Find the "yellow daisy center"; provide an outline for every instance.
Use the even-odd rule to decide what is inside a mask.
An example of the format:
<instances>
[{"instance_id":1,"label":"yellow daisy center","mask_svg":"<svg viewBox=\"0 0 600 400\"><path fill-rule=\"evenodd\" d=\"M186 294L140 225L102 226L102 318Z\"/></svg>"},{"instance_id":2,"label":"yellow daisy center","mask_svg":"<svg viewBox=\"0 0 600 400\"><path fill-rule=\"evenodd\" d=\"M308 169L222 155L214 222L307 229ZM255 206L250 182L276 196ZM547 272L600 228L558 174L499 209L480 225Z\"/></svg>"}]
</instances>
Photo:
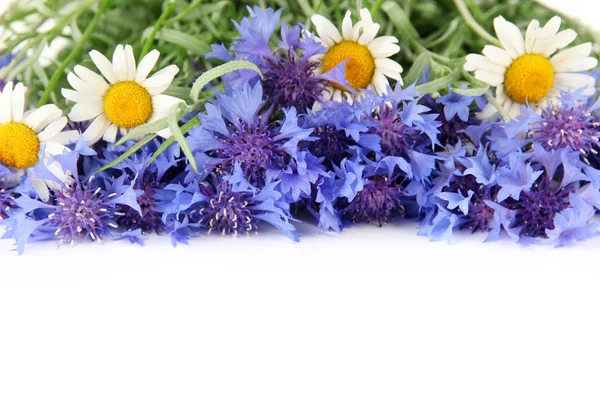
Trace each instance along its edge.
<instances>
[{"instance_id":1,"label":"yellow daisy center","mask_svg":"<svg viewBox=\"0 0 600 400\"><path fill-rule=\"evenodd\" d=\"M550 60L541 55L535 54L525 54L514 61L507 70L505 76L505 90L507 95L514 101L524 104L528 102L536 102L543 98L552 88L554 81L554 70Z\"/></svg>"},{"instance_id":2,"label":"yellow daisy center","mask_svg":"<svg viewBox=\"0 0 600 400\"><path fill-rule=\"evenodd\" d=\"M126 128L134 128L147 122L151 116L153 111L152 100L151 96L147 90L136 82L130 81L123 81L112 85L104 96L103 103L104 111L109 120L119 127Z\"/></svg>"},{"instance_id":3,"label":"yellow daisy center","mask_svg":"<svg viewBox=\"0 0 600 400\"><path fill-rule=\"evenodd\" d=\"M371 53L367 47L352 41L348 41L344 40L330 48L325 55L323 61L323 71L327 72L343 61L347 60L345 67L345 76L348 81L350 86L356 90L367 88L367 86L371 83L375 69L375 62ZM344 89L338 85L333 84L336 88Z\"/></svg>"},{"instance_id":4,"label":"yellow daisy center","mask_svg":"<svg viewBox=\"0 0 600 400\"><path fill-rule=\"evenodd\" d=\"M25 169L33 166L38 162L39 158L40 142L36 134L33 130L22 123L11 122L6 124L0 125L0 161L7 166L14 168Z\"/></svg>"}]
</instances>

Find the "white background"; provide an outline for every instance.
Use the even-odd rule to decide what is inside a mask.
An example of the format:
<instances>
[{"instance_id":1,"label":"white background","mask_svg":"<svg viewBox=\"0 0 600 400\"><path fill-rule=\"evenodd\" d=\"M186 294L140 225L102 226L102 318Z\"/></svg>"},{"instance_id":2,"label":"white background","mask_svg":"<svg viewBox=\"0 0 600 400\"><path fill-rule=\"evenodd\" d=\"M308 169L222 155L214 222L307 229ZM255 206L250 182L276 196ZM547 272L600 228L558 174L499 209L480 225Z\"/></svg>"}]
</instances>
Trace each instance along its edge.
<instances>
[{"instance_id":1,"label":"white background","mask_svg":"<svg viewBox=\"0 0 600 400\"><path fill-rule=\"evenodd\" d=\"M307 223L299 228L304 239L298 245L270 230L257 237L230 238L206 237L193 240L191 245L172 248L167 238L152 238L144 248L117 241L57 248L55 243L31 245L20 258L11 250L11 241L0 241L0 399L79 399L256 399L267 400L308 399L459 399L464 400L513 399L600 399L600 239L560 250L547 247L524 248L505 241L483 245L481 236L458 236L453 245L431 243L417 235L415 225L362 226L337 234L318 235ZM600 8L591 1L569 1L570 10L596 18Z\"/></svg>"}]
</instances>

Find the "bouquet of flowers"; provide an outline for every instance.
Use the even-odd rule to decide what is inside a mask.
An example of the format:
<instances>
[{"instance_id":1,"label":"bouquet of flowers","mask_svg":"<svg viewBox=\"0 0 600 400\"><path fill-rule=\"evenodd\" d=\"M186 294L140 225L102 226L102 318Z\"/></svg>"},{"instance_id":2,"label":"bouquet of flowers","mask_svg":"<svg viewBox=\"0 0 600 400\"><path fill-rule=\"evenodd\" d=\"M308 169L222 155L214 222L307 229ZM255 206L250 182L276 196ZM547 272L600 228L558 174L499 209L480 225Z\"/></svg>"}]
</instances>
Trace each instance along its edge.
<instances>
[{"instance_id":1,"label":"bouquet of flowers","mask_svg":"<svg viewBox=\"0 0 600 400\"><path fill-rule=\"evenodd\" d=\"M314 223L322 231L340 232L349 225L407 220L419 226L419 234L449 241L455 231L485 232L485 241L507 236L519 243L561 245L597 236L600 226L594 217L600 205L600 103L597 99L595 34L533 2L478 0L329 0L260 0L256 5L227 0L204 2L200 0L51 0L13 2L0 17L0 223L20 253L28 242L51 240L69 243L115 238L143 245L151 234L167 234L175 245L206 234L234 235L256 233L264 225L272 225L292 240L298 241L295 223Z\"/></svg>"}]
</instances>

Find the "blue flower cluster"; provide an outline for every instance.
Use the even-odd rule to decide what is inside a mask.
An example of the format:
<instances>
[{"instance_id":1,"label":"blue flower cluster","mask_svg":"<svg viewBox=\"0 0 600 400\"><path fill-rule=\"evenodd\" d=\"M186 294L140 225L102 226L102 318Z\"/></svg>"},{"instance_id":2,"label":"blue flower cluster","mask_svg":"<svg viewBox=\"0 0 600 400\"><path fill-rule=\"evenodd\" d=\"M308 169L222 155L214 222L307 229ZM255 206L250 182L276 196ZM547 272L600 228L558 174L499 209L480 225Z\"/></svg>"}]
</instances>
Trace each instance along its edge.
<instances>
[{"instance_id":1,"label":"blue flower cluster","mask_svg":"<svg viewBox=\"0 0 600 400\"><path fill-rule=\"evenodd\" d=\"M264 223L274 226L295 242L299 239L293 222L312 219L321 231L342 231L344 227L361 222L383 225L392 220L412 220L420 224L420 233L434 240L449 240L456 231L485 232L487 241L505 235L522 244L549 243L560 245L597 236L600 225L593 219L600 206L600 103L580 92L568 93L539 110L523 107L521 117L512 121L478 119L478 113L487 105L486 98L461 95L451 88L442 96L421 96L413 86L389 88L384 96L368 91L350 103L327 100L320 95L330 82L345 86L344 64L323 75L315 75L318 65L313 57L326 51L301 25L290 27L283 23L277 38L280 12L255 8L236 26L241 37L229 46L215 45L207 56L226 61L242 59L254 62L263 74L242 70L224 76L224 87L198 116L200 123L186 137L199 172L194 170L176 143L156 157L152 156L164 141L157 138L124 161L95 173L129 149L131 142L117 148L102 142L90 147L82 141L70 145L70 150L54 158L64 169L73 172L73 179L65 184L40 167L37 176L55 183L50 201L38 200L28 178L0 165L0 219L8 229L4 237L15 239L19 253L28 242L55 239L67 244L82 240L122 239L143 245L149 234L167 234L175 245L204 234L237 235L257 232Z\"/></svg>"}]
</instances>

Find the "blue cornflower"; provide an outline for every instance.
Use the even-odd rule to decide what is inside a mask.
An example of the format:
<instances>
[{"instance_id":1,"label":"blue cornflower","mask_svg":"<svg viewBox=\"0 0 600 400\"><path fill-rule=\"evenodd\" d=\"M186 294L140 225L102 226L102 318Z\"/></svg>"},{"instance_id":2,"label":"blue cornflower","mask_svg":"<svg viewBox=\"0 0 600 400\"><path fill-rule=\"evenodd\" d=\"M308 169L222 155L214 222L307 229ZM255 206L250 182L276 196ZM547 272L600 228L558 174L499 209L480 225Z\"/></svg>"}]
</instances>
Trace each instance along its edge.
<instances>
[{"instance_id":1,"label":"blue cornflower","mask_svg":"<svg viewBox=\"0 0 600 400\"><path fill-rule=\"evenodd\" d=\"M392 94L385 96L379 96L374 93L369 93L363 101L354 106L363 110L364 116L364 122L369 128L368 133L381 137L381 153L385 156L397 156L410 159L412 150L423 149L439 143L437 138L440 124L436 119L438 114L429 113L430 108L420 104L421 96L413 90L412 86L403 90L399 84L393 92L390 87L387 91Z\"/></svg>"},{"instance_id":2,"label":"blue cornflower","mask_svg":"<svg viewBox=\"0 0 600 400\"><path fill-rule=\"evenodd\" d=\"M522 156L518 159L512 158L509 165L500 169L501 173L498 177L498 182L500 189L497 201L504 207L512 211L510 227L519 237L521 241L529 242L533 239L548 238L547 232L556 229L555 220L559 214L568 209L579 206L573 204L571 195L593 183L587 183L592 180L587 176L577 153L569 153L567 149L548 152L540 146L536 146L531 160L525 161ZM499 194L509 185L510 197ZM506 180L500 177L508 177L510 173L514 178ZM598 186L592 190L598 191Z\"/></svg>"},{"instance_id":3,"label":"blue cornflower","mask_svg":"<svg viewBox=\"0 0 600 400\"><path fill-rule=\"evenodd\" d=\"M470 114L470 107L474 100L474 97L470 96L461 95L453 91L451 87L449 87L449 91L447 95L442 96L437 99L437 102L444 105L444 116L447 121L451 120L456 116L464 122L468 122Z\"/></svg>"},{"instance_id":4,"label":"blue cornflower","mask_svg":"<svg viewBox=\"0 0 600 400\"><path fill-rule=\"evenodd\" d=\"M246 233L256 232L260 222L266 222L276 227L294 241L298 240L294 227L290 222L289 204L282 199L283 195L276 189L280 182L271 182L259 189L246 181L240 166L236 163L234 175L222 176L212 173L204 180L196 180L186 185L176 184L167 185L158 196L162 199L161 209L164 213L164 219L171 232L176 231L181 234L181 223L195 226L197 231L202 228L207 229L209 233L214 231L224 235L235 235Z\"/></svg>"},{"instance_id":5,"label":"blue cornflower","mask_svg":"<svg viewBox=\"0 0 600 400\"><path fill-rule=\"evenodd\" d=\"M496 197L497 190L496 179L496 166L489 161L487 148L481 147L477 149L463 148L465 152L456 150L445 155L452 161L444 163L439 175L435 178L423 205L430 211L424 222L421 233L429 236L433 239L443 238L449 240L454 229L469 230L473 233L478 231L485 232L493 231L497 226L494 209L488 203Z\"/></svg>"},{"instance_id":6,"label":"blue cornflower","mask_svg":"<svg viewBox=\"0 0 600 400\"><path fill-rule=\"evenodd\" d=\"M218 93L216 103L206 105L206 114L199 114L201 125L190 133L189 142L198 164L204 167L204 177L216 168L222 174L232 174L234 165L239 164L245 177L251 184L261 187L267 183L267 170L270 180L277 179L276 171L289 173L293 163L297 166L301 161L297 151L300 142L312 140L310 136L312 129L299 127L296 108L283 109L283 121L269 123L270 113L261 113L263 91L260 82L252 86L247 83L239 90L231 90L224 94ZM186 180L191 181L196 177L191 172ZM304 175L305 179L311 179Z\"/></svg>"},{"instance_id":7,"label":"blue cornflower","mask_svg":"<svg viewBox=\"0 0 600 400\"><path fill-rule=\"evenodd\" d=\"M572 151L579 152L583 161L589 165L591 160L595 159L600 149L600 124L593 113L600 106L598 102L591 107L586 104L581 97L576 94L563 93L556 102L551 102L541 109L541 115L534 114L531 109L525 114L530 116L520 128L532 142L541 144L547 150L551 150L567 148Z\"/></svg>"},{"instance_id":8,"label":"blue cornflower","mask_svg":"<svg viewBox=\"0 0 600 400\"><path fill-rule=\"evenodd\" d=\"M316 112L310 111L304 120L304 127L314 129L311 135L312 140L306 145L313 155L324 158L323 165L331 170L334 165L339 165L343 159L350 158L358 154L367 154L373 152L381 152L380 137L374 134L367 133L368 127L361 117L361 113L352 106L346 102L336 102Z\"/></svg>"},{"instance_id":9,"label":"blue cornflower","mask_svg":"<svg viewBox=\"0 0 600 400\"><path fill-rule=\"evenodd\" d=\"M315 56L325 54L326 50L301 24L290 27L283 22L280 34L280 41L272 37L279 22L281 10L275 12L270 8L263 10L256 6L253 8L248 7L251 18L244 17L236 27L241 36L232 43L232 54L222 45L212 45L212 51L207 54L207 58L214 58L226 61L237 59L249 60L258 66L263 76L262 82L267 105L276 109L294 107L302 111L311 107L317 102L324 102L323 93L329 81L345 87L345 63L342 63L326 73L319 75L315 74L320 65L320 61L315 61ZM240 71L225 77L226 87L238 88L247 82L256 83L259 77L255 72ZM277 42L277 48L273 51L270 46L271 41Z\"/></svg>"},{"instance_id":10,"label":"blue cornflower","mask_svg":"<svg viewBox=\"0 0 600 400\"><path fill-rule=\"evenodd\" d=\"M117 228L114 218L115 206L119 201L116 193L107 194L102 188L97 181L90 178L86 184L73 184L59 191L55 191L51 202L45 203L35 200L24 194L20 195L15 201L19 210L2 223L9 227L6 237L15 238L19 254L23 252L25 244L33 241L59 239L61 243L69 244L84 240L96 241L106 236L111 236L111 228Z\"/></svg>"}]
</instances>

